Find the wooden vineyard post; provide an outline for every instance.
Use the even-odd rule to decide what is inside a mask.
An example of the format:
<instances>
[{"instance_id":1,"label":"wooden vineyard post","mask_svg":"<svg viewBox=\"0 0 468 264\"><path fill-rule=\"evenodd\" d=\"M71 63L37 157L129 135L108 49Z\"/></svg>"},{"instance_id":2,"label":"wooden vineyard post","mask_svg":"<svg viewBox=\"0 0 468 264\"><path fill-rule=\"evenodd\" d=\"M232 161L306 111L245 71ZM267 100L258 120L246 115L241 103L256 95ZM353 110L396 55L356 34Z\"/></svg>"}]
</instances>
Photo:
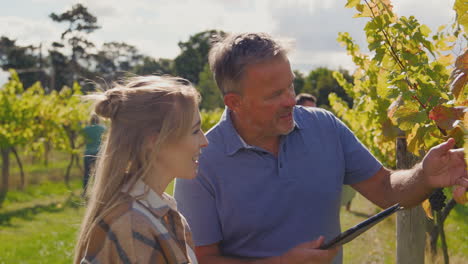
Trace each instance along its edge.
<instances>
[{"instance_id":1,"label":"wooden vineyard post","mask_svg":"<svg viewBox=\"0 0 468 264\"><path fill-rule=\"evenodd\" d=\"M411 209L407 209L397 212L397 221L396 225L397 239L397 245L396 264L423 264L425 259L425 215L421 205L420 205ZM409 169L415 164L415 160L411 154L407 150L407 142L405 136L399 136L396 141L396 153L397 169Z\"/></svg>"}]
</instances>

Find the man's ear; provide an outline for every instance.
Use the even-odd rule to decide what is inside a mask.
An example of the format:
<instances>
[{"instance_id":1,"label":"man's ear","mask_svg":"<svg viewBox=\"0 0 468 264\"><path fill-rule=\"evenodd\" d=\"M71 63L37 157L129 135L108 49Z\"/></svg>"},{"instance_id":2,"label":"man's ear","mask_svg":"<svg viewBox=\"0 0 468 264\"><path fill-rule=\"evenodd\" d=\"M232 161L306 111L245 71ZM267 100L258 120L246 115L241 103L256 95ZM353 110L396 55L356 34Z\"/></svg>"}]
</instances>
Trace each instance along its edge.
<instances>
[{"instance_id":1,"label":"man's ear","mask_svg":"<svg viewBox=\"0 0 468 264\"><path fill-rule=\"evenodd\" d=\"M224 104L230 108L228 109L230 109L235 112L238 111L242 103L242 99L240 95L235 93L229 93L224 96Z\"/></svg>"}]
</instances>

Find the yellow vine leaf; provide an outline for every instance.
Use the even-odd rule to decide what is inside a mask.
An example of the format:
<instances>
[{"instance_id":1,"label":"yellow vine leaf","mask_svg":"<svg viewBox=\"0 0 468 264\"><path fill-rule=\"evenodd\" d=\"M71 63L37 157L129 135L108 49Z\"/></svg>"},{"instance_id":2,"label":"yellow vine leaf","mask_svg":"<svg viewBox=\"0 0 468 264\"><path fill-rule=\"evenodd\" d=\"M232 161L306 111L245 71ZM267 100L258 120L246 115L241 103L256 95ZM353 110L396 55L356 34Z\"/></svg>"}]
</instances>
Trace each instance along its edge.
<instances>
[{"instance_id":1,"label":"yellow vine leaf","mask_svg":"<svg viewBox=\"0 0 468 264\"><path fill-rule=\"evenodd\" d=\"M453 199L458 203L464 205L468 200L466 190L467 192L467 188L460 186L455 186L453 189Z\"/></svg>"},{"instance_id":2,"label":"yellow vine leaf","mask_svg":"<svg viewBox=\"0 0 468 264\"><path fill-rule=\"evenodd\" d=\"M344 6L347 8L352 8L359 4L360 2L360 0L348 0L346 5Z\"/></svg>"},{"instance_id":3,"label":"yellow vine leaf","mask_svg":"<svg viewBox=\"0 0 468 264\"><path fill-rule=\"evenodd\" d=\"M463 54L458 57L457 58L455 62L455 68L452 73L450 77L449 88L453 95L457 98L462 94L463 94L463 90L466 85L468 81L468 50L466 50Z\"/></svg>"},{"instance_id":4,"label":"yellow vine leaf","mask_svg":"<svg viewBox=\"0 0 468 264\"><path fill-rule=\"evenodd\" d=\"M427 217L431 219L434 219L432 212L430 203L428 199L427 199L423 201L422 206L425 212Z\"/></svg>"},{"instance_id":5,"label":"yellow vine leaf","mask_svg":"<svg viewBox=\"0 0 468 264\"><path fill-rule=\"evenodd\" d=\"M464 115L462 121L458 126L462 131L464 135L463 134L464 142L464 146L465 160L468 165L468 112L464 112ZM466 187L459 186L455 186L453 189L453 198L457 203L462 204L466 204L468 200L467 191L466 193L467 189Z\"/></svg>"},{"instance_id":6,"label":"yellow vine leaf","mask_svg":"<svg viewBox=\"0 0 468 264\"><path fill-rule=\"evenodd\" d=\"M443 55L439 57L437 61L443 65L446 66L448 66L452 64L454 60L454 58L452 54L447 54L449 55Z\"/></svg>"},{"instance_id":7,"label":"yellow vine leaf","mask_svg":"<svg viewBox=\"0 0 468 264\"><path fill-rule=\"evenodd\" d=\"M453 9L456 11L457 15L457 22L466 29L465 30L465 31L468 30L468 2L465 0L456 0L454 3Z\"/></svg>"},{"instance_id":8,"label":"yellow vine leaf","mask_svg":"<svg viewBox=\"0 0 468 264\"><path fill-rule=\"evenodd\" d=\"M349 0L346 6L347 7L356 7L356 9L359 13L353 16L356 18L361 17L368 17L379 16L385 13L392 14L393 16L393 5L391 4L391 0L373 0L363 1L366 3L362 4L359 4L360 1L355 1Z\"/></svg>"}]
</instances>

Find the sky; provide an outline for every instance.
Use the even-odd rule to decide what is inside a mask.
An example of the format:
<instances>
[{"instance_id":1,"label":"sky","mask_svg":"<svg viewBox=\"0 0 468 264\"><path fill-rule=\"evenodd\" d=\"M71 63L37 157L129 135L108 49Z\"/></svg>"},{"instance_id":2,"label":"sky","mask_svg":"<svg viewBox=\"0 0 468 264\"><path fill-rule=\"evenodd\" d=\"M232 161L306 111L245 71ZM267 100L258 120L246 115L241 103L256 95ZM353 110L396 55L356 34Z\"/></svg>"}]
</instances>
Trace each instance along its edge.
<instances>
[{"instance_id":1,"label":"sky","mask_svg":"<svg viewBox=\"0 0 468 264\"><path fill-rule=\"evenodd\" d=\"M63 0L0 0L0 34L17 40L18 44L25 45L42 43L45 48L58 39L67 25L54 22L48 17L51 12L58 14L70 9L73 4L80 3L86 6L91 13L97 16L100 29L90 34L89 39L99 46L103 43L112 41L123 42L136 46L142 53L157 58L167 58L172 59L180 53L178 42L188 40L191 35L206 30L215 29L231 32L262 31L278 37L290 39L294 42L294 49L290 54L291 68L306 72L321 66L333 69L343 68L352 71L354 66L346 51L336 40L339 32L349 32L361 47L365 49L365 34L363 30L366 18L352 18L355 13L354 9L345 9L346 0L131 0L83 0L79 1ZM394 10L400 16L414 16L422 23L428 25L434 32L441 24L451 24L454 20L455 14L452 8L454 0L393 0ZM0 84L6 80L8 75L0 71Z\"/></svg>"}]
</instances>

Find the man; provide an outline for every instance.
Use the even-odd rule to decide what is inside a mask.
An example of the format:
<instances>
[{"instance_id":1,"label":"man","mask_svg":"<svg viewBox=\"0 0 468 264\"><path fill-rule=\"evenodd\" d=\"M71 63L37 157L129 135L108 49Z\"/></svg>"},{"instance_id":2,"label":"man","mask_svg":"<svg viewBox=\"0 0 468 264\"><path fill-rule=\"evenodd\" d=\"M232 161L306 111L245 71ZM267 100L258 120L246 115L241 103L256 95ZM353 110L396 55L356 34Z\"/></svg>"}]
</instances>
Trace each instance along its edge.
<instances>
[{"instance_id":1,"label":"man","mask_svg":"<svg viewBox=\"0 0 468 264\"><path fill-rule=\"evenodd\" d=\"M226 109L219 123L206 134L210 144L200 155L198 176L193 180L181 180L176 182L175 197L193 232L197 256L201 264L270 263L341 263L341 252L339 248L324 250L318 249L325 239L330 239L340 233L339 213L342 184L348 184L379 206L385 208L398 202L407 207L418 204L429 195L434 188L456 184L468 186L464 157L462 150L450 150L454 145L453 139L432 149L420 164L409 170L392 172L386 169L375 159L344 124L327 111L317 108L295 107L294 78L284 47L266 34L247 33L229 36L221 42L215 44L210 52L210 65L218 86L222 92Z\"/></svg>"},{"instance_id":2,"label":"man","mask_svg":"<svg viewBox=\"0 0 468 264\"><path fill-rule=\"evenodd\" d=\"M306 93L301 93L296 96L296 104L308 107L317 107L317 101L316 97L310 94Z\"/></svg>"}]
</instances>

